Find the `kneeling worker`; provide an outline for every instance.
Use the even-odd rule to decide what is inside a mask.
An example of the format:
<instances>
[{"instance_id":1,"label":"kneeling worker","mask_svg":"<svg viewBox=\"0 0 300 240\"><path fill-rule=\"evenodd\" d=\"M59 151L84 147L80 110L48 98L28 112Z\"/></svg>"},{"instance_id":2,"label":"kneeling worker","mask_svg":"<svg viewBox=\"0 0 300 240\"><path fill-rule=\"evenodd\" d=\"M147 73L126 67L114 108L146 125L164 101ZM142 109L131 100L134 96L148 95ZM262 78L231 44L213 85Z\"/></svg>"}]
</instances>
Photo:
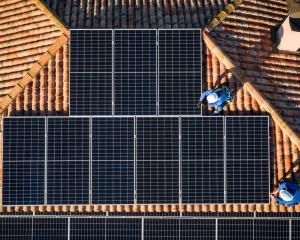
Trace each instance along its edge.
<instances>
[{"instance_id":1,"label":"kneeling worker","mask_svg":"<svg viewBox=\"0 0 300 240\"><path fill-rule=\"evenodd\" d=\"M231 102L234 98L234 94L233 90L230 91L227 86L221 85L221 86L217 86L217 87L210 90L208 90L202 93L200 98L199 101L203 104L204 104L206 100L208 104L208 107L214 107L216 108L214 112L215 115L221 113L224 107Z\"/></svg>"},{"instance_id":2,"label":"kneeling worker","mask_svg":"<svg viewBox=\"0 0 300 240\"><path fill-rule=\"evenodd\" d=\"M279 186L277 190L272 193L271 192L271 197L272 197L278 202L285 205L285 207L293 206L300 202L300 189L297 184L288 182L282 182ZM280 196L275 196L278 194Z\"/></svg>"}]
</instances>

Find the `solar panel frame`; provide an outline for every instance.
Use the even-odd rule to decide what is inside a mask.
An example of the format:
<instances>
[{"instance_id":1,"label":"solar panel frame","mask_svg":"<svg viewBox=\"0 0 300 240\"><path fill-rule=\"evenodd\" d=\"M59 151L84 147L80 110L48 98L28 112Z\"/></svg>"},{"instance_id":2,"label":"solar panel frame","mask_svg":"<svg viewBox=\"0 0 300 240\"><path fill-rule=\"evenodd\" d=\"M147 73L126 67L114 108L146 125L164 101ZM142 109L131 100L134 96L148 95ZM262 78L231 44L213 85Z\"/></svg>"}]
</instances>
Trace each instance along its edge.
<instances>
[{"instance_id":1,"label":"solar panel frame","mask_svg":"<svg viewBox=\"0 0 300 240\"><path fill-rule=\"evenodd\" d=\"M70 204L74 204L78 205L85 204L89 204L90 200L90 127L89 118L85 117L48 117L48 128L47 132L48 140L47 163L47 205ZM67 164L68 171L57 172L57 169L64 169L64 164Z\"/></svg>"},{"instance_id":2,"label":"solar panel frame","mask_svg":"<svg viewBox=\"0 0 300 240\"><path fill-rule=\"evenodd\" d=\"M92 118L92 128L91 158L92 200L92 204L133 204L134 202L135 159L134 154L134 118L118 118L111 117L107 118Z\"/></svg>"},{"instance_id":3,"label":"solar panel frame","mask_svg":"<svg viewBox=\"0 0 300 240\"><path fill-rule=\"evenodd\" d=\"M269 120L269 116L225 116L226 154L226 203L269 203L270 201L269 195L270 189L270 165ZM251 136L257 135L257 130L261 130L261 139L252 139L250 142ZM258 151L258 146L262 154L262 158L258 159L256 158ZM247 131L242 130L244 126L242 121L246 118ZM247 154L249 153L249 149L253 151L250 157ZM249 166L253 165L252 172L249 171ZM233 154L238 152L239 159ZM247 140L247 143L243 142L243 138ZM231 131L238 131L237 133L229 132ZM248 124L252 124L250 129ZM246 168L242 166L246 164ZM260 170L260 174L256 173ZM258 123L261 124L259 128ZM244 179L248 181L241 181ZM243 161L238 161L243 159Z\"/></svg>"},{"instance_id":4,"label":"solar panel frame","mask_svg":"<svg viewBox=\"0 0 300 240\"><path fill-rule=\"evenodd\" d=\"M3 120L2 133L3 131L2 152L2 167L3 171L2 184L2 205L44 205L45 180L44 178L45 168L46 144L45 136L46 136L46 117L27 117L23 118L19 117L5 117ZM12 132L15 128L17 132L14 135Z\"/></svg>"}]
</instances>

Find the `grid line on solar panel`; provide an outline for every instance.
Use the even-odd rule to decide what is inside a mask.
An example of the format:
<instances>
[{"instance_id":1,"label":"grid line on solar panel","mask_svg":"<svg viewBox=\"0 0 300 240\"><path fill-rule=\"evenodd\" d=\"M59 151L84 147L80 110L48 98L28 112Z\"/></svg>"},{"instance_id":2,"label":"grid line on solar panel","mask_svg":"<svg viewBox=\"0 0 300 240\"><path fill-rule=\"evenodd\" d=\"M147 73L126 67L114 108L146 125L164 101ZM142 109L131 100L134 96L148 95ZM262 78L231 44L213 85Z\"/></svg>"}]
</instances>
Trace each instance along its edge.
<instances>
[{"instance_id":1,"label":"grid line on solar panel","mask_svg":"<svg viewBox=\"0 0 300 240\"><path fill-rule=\"evenodd\" d=\"M201 62L201 30L159 30L158 36L159 42L159 72L158 76L159 90L159 115L173 115L175 114L186 115L200 114L196 105L198 100L198 96L201 90L201 76L202 78L201 69L202 69Z\"/></svg>"},{"instance_id":2,"label":"grid line on solar panel","mask_svg":"<svg viewBox=\"0 0 300 240\"><path fill-rule=\"evenodd\" d=\"M258 220L254 220L254 239L257 240L262 240L260 239L269 240L267 239L274 240L284 240L289 239L289 234L290 229L289 226L289 220L269 219L267 220L262 219Z\"/></svg>"},{"instance_id":3,"label":"grid line on solar panel","mask_svg":"<svg viewBox=\"0 0 300 240\"><path fill-rule=\"evenodd\" d=\"M134 196L134 118L92 118L92 204L133 204Z\"/></svg>"},{"instance_id":4,"label":"grid line on solar panel","mask_svg":"<svg viewBox=\"0 0 300 240\"><path fill-rule=\"evenodd\" d=\"M3 178L2 183L3 185L2 194L3 199L1 204L5 205L40 205L44 204L44 177L45 155L45 118L31 118L4 118L3 143Z\"/></svg>"},{"instance_id":5,"label":"grid line on solar panel","mask_svg":"<svg viewBox=\"0 0 300 240\"><path fill-rule=\"evenodd\" d=\"M112 73L74 73L70 72L70 115L112 115Z\"/></svg>"},{"instance_id":6,"label":"grid line on solar panel","mask_svg":"<svg viewBox=\"0 0 300 240\"><path fill-rule=\"evenodd\" d=\"M66 218L33 218L32 237L33 240L41 240L39 239L48 240L46 239L53 240L51 239L60 240L67 240L68 238L68 219Z\"/></svg>"},{"instance_id":7,"label":"grid line on solar panel","mask_svg":"<svg viewBox=\"0 0 300 240\"><path fill-rule=\"evenodd\" d=\"M254 219L218 219L217 224L218 238L216 239L221 240L242 240L240 239L247 240L253 240L254 232L253 234L254 226Z\"/></svg>"},{"instance_id":8,"label":"grid line on solar panel","mask_svg":"<svg viewBox=\"0 0 300 240\"><path fill-rule=\"evenodd\" d=\"M136 149L137 155L137 203L178 203L179 199L179 127L178 118L141 118L137 117L137 145Z\"/></svg>"},{"instance_id":9,"label":"grid line on solar panel","mask_svg":"<svg viewBox=\"0 0 300 240\"><path fill-rule=\"evenodd\" d=\"M224 137L223 133L224 129L223 122L223 117L204 117L200 118L192 117L182 117L181 132L182 150L181 157L182 171L181 169L182 179L182 203L224 203Z\"/></svg>"},{"instance_id":10,"label":"grid line on solar panel","mask_svg":"<svg viewBox=\"0 0 300 240\"><path fill-rule=\"evenodd\" d=\"M300 220L290 220L291 228L291 240L298 240L300 235Z\"/></svg>"},{"instance_id":11,"label":"grid line on solar panel","mask_svg":"<svg viewBox=\"0 0 300 240\"><path fill-rule=\"evenodd\" d=\"M56 118L48 118L48 147L47 168L48 172L47 177L47 204L89 204L89 118Z\"/></svg>"},{"instance_id":12,"label":"grid line on solar panel","mask_svg":"<svg viewBox=\"0 0 300 240\"><path fill-rule=\"evenodd\" d=\"M93 30L71 30L70 47L70 72L112 72L112 30L98 30L97 31Z\"/></svg>"},{"instance_id":13,"label":"grid line on solar panel","mask_svg":"<svg viewBox=\"0 0 300 240\"><path fill-rule=\"evenodd\" d=\"M226 117L226 191L227 203L269 203L269 131L268 117Z\"/></svg>"},{"instance_id":14,"label":"grid line on solar panel","mask_svg":"<svg viewBox=\"0 0 300 240\"><path fill-rule=\"evenodd\" d=\"M32 219L30 218L0 218L0 239L11 240L32 240Z\"/></svg>"}]
</instances>

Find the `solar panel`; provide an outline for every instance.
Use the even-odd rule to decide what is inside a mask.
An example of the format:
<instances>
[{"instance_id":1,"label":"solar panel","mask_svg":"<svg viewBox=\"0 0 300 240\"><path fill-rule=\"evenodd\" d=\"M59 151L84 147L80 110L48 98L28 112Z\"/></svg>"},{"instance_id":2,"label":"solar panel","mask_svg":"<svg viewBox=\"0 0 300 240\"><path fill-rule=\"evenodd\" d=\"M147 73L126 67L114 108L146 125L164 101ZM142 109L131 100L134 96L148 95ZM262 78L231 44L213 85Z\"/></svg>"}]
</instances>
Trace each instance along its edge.
<instances>
[{"instance_id":1,"label":"solar panel","mask_svg":"<svg viewBox=\"0 0 300 240\"><path fill-rule=\"evenodd\" d=\"M300 220L291 220L291 240L298 240L300 235Z\"/></svg>"},{"instance_id":2,"label":"solar panel","mask_svg":"<svg viewBox=\"0 0 300 240\"><path fill-rule=\"evenodd\" d=\"M255 220L254 223L254 239L260 240L261 239L268 240L266 239L279 240L284 240L289 239L289 220L268 219L261 219L259 220Z\"/></svg>"},{"instance_id":3,"label":"solar panel","mask_svg":"<svg viewBox=\"0 0 300 240\"><path fill-rule=\"evenodd\" d=\"M228 203L269 203L269 150L268 146L269 142L269 132L268 117L226 117L226 156L227 200Z\"/></svg>"},{"instance_id":4,"label":"solar panel","mask_svg":"<svg viewBox=\"0 0 300 240\"><path fill-rule=\"evenodd\" d=\"M92 118L92 204L133 204L134 200L134 118Z\"/></svg>"},{"instance_id":5,"label":"solar panel","mask_svg":"<svg viewBox=\"0 0 300 240\"><path fill-rule=\"evenodd\" d=\"M48 118L48 147L47 170L47 204L89 204L89 118L61 118L55 117L53 118Z\"/></svg>"},{"instance_id":6,"label":"solar panel","mask_svg":"<svg viewBox=\"0 0 300 240\"><path fill-rule=\"evenodd\" d=\"M32 234L32 219L28 218L0 218L0 239L11 240L32 240L31 236Z\"/></svg>"},{"instance_id":7,"label":"solar panel","mask_svg":"<svg viewBox=\"0 0 300 240\"><path fill-rule=\"evenodd\" d=\"M112 30L85 30L75 30L73 29L69 32L71 33L70 42L70 72L112 72Z\"/></svg>"},{"instance_id":8,"label":"solar panel","mask_svg":"<svg viewBox=\"0 0 300 240\"><path fill-rule=\"evenodd\" d=\"M224 203L224 134L223 117L182 117L181 126L181 162L182 168L181 172L182 176L182 202L187 204L194 203Z\"/></svg>"},{"instance_id":9,"label":"solar panel","mask_svg":"<svg viewBox=\"0 0 300 240\"><path fill-rule=\"evenodd\" d=\"M254 236L253 229L254 231L254 220L252 219L218 219L217 226L217 232L218 236L217 239L220 240L242 240L240 239L247 240L251 240L255 239Z\"/></svg>"},{"instance_id":10,"label":"solar panel","mask_svg":"<svg viewBox=\"0 0 300 240\"><path fill-rule=\"evenodd\" d=\"M71 56L70 65L70 115L112 115L112 78L113 64L112 57L113 49L112 44L113 40L112 35L112 30L71 30L71 35L70 52Z\"/></svg>"},{"instance_id":11,"label":"solar panel","mask_svg":"<svg viewBox=\"0 0 300 240\"><path fill-rule=\"evenodd\" d=\"M154 239L177 240L175 239L188 240L201 239L212 240L216 239L215 226L215 219L180 219L144 219L144 240L150 239Z\"/></svg>"},{"instance_id":12,"label":"solar panel","mask_svg":"<svg viewBox=\"0 0 300 240\"><path fill-rule=\"evenodd\" d=\"M178 203L179 199L179 143L178 118L173 118L169 117L163 118L149 118L137 118L137 146L136 150L137 158L137 202L142 204L145 203L161 203Z\"/></svg>"},{"instance_id":13,"label":"solar panel","mask_svg":"<svg viewBox=\"0 0 300 240\"><path fill-rule=\"evenodd\" d=\"M83 219L71 219L70 230L70 240L76 240L78 239L83 240L87 239L92 240L100 239L111 240L120 240L125 239L123 240L131 239L129 240L141 239L142 234L141 219L120 219L88 218Z\"/></svg>"},{"instance_id":14,"label":"solar panel","mask_svg":"<svg viewBox=\"0 0 300 240\"><path fill-rule=\"evenodd\" d=\"M115 115L156 115L156 34L156 30L115 30L115 72L114 76L115 88Z\"/></svg>"},{"instance_id":15,"label":"solar panel","mask_svg":"<svg viewBox=\"0 0 300 240\"><path fill-rule=\"evenodd\" d=\"M4 118L3 137L3 180L2 205L35 205L44 204L44 177L45 155L45 118Z\"/></svg>"},{"instance_id":16,"label":"solar panel","mask_svg":"<svg viewBox=\"0 0 300 240\"><path fill-rule=\"evenodd\" d=\"M74 73L70 72L70 115L112 115L112 73Z\"/></svg>"},{"instance_id":17,"label":"solar panel","mask_svg":"<svg viewBox=\"0 0 300 240\"><path fill-rule=\"evenodd\" d=\"M60 240L64 240L68 239L68 219L66 218L33 218L32 239L36 239L37 240L41 239L46 240L53 240L51 239Z\"/></svg>"},{"instance_id":18,"label":"solar panel","mask_svg":"<svg viewBox=\"0 0 300 240\"><path fill-rule=\"evenodd\" d=\"M201 62L201 30L159 30L159 91L159 115L188 115L199 114L199 111L196 106L198 97L201 92L201 74L202 69Z\"/></svg>"}]
</instances>

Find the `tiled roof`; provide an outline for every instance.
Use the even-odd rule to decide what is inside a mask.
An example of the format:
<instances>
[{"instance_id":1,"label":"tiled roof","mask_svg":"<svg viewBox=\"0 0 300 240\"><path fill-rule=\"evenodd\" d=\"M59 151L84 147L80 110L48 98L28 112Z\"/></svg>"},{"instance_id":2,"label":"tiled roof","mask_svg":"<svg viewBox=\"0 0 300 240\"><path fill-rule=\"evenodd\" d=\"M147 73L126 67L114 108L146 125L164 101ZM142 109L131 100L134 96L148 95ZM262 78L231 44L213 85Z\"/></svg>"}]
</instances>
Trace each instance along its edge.
<instances>
[{"instance_id":1,"label":"tiled roof","mask_svg":"<svg viewBox=\"0 0 300 240\"><path fill-rule=\"evenodd\" d=\"M155 1L143 0L139 1L127 0L120 1L80 0L45 0L50 8L71 28L180 28L201 27L208 23L213 16L226 7L229 1L215 0L167 0ZM247 74L246 78L253 76L248 74L247 69L253 72L259 69L258 63L254 59L263 58L266 53L270 53L270 43L268 26L277 24L286 14L286 9L283 0L249 0L239 5L236 12L229 15L211 34L218 44L236 63ZM68 43L64 43L59 49L57 54L52 56L50 60L34 78L32 82L26 87L24 93L18 95L17 100L9 107L8 114L18 114L68 114L68 86L69 82L68 75L69 68ZM81 212L102 211L124 211L129 212L134 211L182 211L195 212L206 211L216 212L279 211L300 211L300 205L286 209L282 206L278 207L274 204L219 204L211 204L209 205L134 205L66 206L30 206L10 207L1 209L8 211L77 211ZM274 184L288 171L299 156L299 149L279 123L273 120L271 157L274 162ZM248 114L255 113L262 114L266 111L261 104L245 86L234 76L234 81L230 81L231 87L237 90L237 96L233 103L226 109L226 114ZM226 66L218 59L215 51L211 52L207 47L204 54L205 59L207 86L211 87L226 70ZM286 61L285 66L289 66L297 63L298 58L292 60L280 56L280 60ZM262 78L266 90L271 75L267 75ZM277 77L277 69L281 70L279 63L273 63L277 67L271 71ZM258 90L264 94L264 89L256 85L258 81L253 81ZM259 73L265 73L261 68L255 78L259 79ZM290 79L286 77L282 84L289 83ZM277 107L271 98L267 98L273 105ZM277 88L272 82L269 87ZM266 63L269 68L273 64ZM222 13L219 19L224 19ZM286 112L280 112L284 117ZM288 69L286 76L290 76ZM270 93L276 95L277 91ZM11 0L5 2L17 2ZM292 85L292 89L298 89ZM290 89L288 84L286 89Z\"/></svg>"}]
</instances>

